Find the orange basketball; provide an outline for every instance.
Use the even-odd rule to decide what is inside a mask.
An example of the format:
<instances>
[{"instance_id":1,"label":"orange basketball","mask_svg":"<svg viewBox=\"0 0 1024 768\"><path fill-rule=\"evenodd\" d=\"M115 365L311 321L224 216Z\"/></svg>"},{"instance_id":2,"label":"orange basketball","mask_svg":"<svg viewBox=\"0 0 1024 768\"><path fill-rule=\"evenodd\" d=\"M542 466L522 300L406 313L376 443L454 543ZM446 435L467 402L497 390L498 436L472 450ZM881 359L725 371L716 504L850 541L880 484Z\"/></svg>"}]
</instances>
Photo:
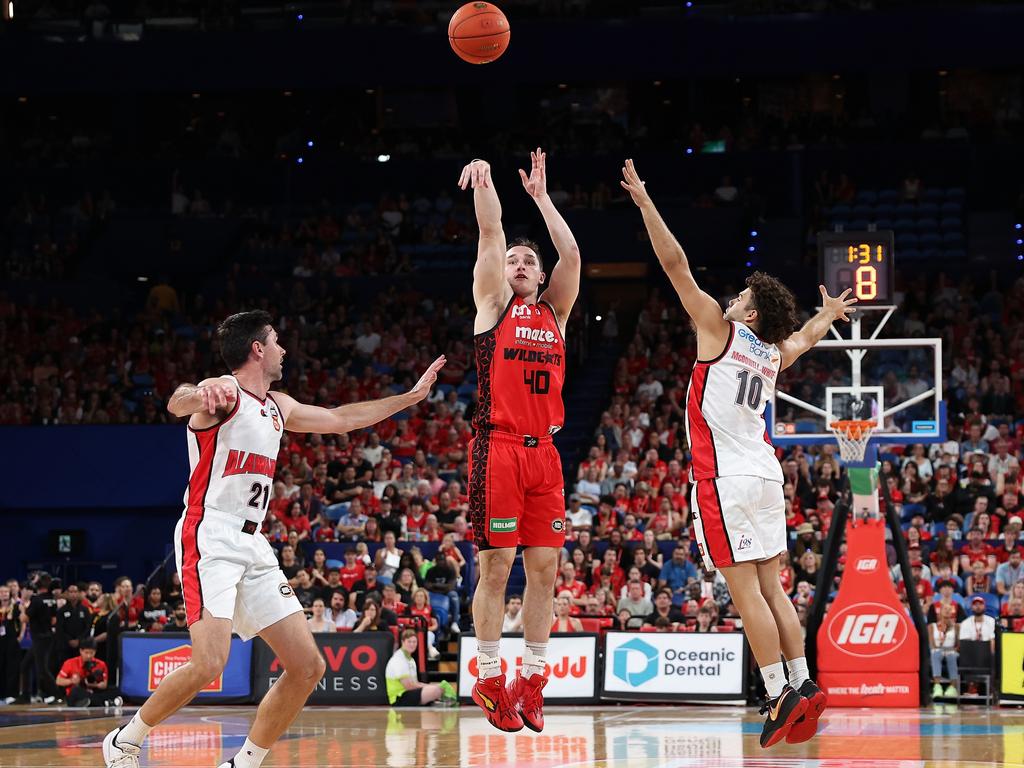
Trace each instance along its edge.
<instances>
[{"instance_id":1,"label":"orange basketball","mask_svg":"<svg viewBox=\"0 0 1024 768\"><path fill-rule=\"evenodd\" d=\"M450 21L448 33L452 49L462 60L476 64L484 64L494 61L504 53L508 46L510 38L510 30L508 22L503 12L494 5L486 2L470 2L458 9Z\"/></svg>"}]
</instances>

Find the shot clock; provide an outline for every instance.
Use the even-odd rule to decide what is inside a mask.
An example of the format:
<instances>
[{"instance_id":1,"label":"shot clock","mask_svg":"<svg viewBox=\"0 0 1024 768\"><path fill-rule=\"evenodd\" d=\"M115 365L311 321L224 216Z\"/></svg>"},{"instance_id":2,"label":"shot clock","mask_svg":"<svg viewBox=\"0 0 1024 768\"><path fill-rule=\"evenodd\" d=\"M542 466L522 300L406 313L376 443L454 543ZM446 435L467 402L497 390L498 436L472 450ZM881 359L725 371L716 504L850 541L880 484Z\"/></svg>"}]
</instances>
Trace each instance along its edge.
<instances>
[{"instance_id":1,"label":"shot clock","mask_svg":"<svg viewBox=\"0 0 1024 768\"><path fill-rule=\"evenodd\" d=\"M849 288L862 305L888 305L894 302L894 268L893 233L890 229L885 231L818 232L819 270L820 281L832 297Z\"/></svg>"}]
</instances>

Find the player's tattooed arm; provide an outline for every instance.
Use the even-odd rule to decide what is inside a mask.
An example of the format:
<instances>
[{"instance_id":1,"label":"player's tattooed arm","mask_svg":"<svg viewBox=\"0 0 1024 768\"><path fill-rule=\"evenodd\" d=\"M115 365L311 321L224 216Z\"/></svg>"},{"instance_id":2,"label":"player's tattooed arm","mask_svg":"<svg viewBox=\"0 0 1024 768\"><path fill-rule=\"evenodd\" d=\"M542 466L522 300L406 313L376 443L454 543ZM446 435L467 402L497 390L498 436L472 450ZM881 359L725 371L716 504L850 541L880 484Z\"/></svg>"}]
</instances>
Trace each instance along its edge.
<instances>
[{"instance_id":1,"label":"player's tattooed arm","mask_svg":"<svg viewBox=\"0 0 1024 768\"><path fill-rule=\"evenodd\" d=\"M501 205L492 180L490 164L477 158L464 167L457 186L462 189L473 188L474 203L479 230L478 254L474 268L473 293L477 310L489 310L507 301L510 289L504 276L504 262L506 250L506 240L501 221L502 213Z\"/></svg>"},{"instance_id":2,"label":"player's tattooed arm","mask_svg":"<svg viewBox=\"0 0 1024 768\"><path fill-rule=\"evenodd\" d=\"M428 394L446 360L442 354L429 366L414 387L403 394L377 400L349 404L333 408L327 408L299 403L287 394L276 392L270 393L282 411L285 428L292 432L326 434L338 434L355 431L378 423L424 399Z\"/></svg>"},{"instance_id":3,"label":"player's tattooed arm","mask_svg":"<svg viewBox=\"0 0 1024 768\"><path fill-rule=\"evenodd\" d=\"M653 247L661 265L677 293L686 311L692 319L697 330L699 353L703 355L705 343L717 353L726 342L729 334L729 323L724 319L722 308L714 298L699 288L691 271L685 252L657 210L631 159L627 159L622 169L623 179L619 183L629 194L640 210Z\"/></svg>"},{"instance_id":4,"label":"player's tattooed arm","mask_svg":"<svg viewBox=\"0 0 1024 768\"><path fill-rule=\"evenodd\" d=\"M829 296L824 285L818 285L822 298L822 309L807 321L801 328L778 345L781 355L781 368L784 370L794 363L801 355L816 345L827 333L833 322L837 320L850 321L849 315L857 310L852 305L857 302L857 298L847 298L852 289L847 289L837 297Z\"/></svg>"},{"instance_id":5,"label":"player's tattooed arm","mask_svg":"<svg viewBox=\"0 0 1024 768\"><path fill-rule=\"evenodd\" d=\"M531 171L529 175L521 168L519 172L525 191L531 196L541 213L559 258L553 269L544 294L545 299L551 303L563 328L578 295L580 282L581 260L579 247L567 223L555 207L546 190L546 154L539 146L531 155Z\"/></svg>"},{"instance_id":6,"label":"player's tattooed arm","mask_svg":"<svg viewBox=\"0 0 1024 768\"><path fill-rule=\"evenodd\" d=\"M180 384L168 400L167 410L176 417L182 417L200 413L212 417L229 412L233 407L238 395L236 383L226 377L217 377L204 380L197 384Z\"/></svg>"}]
</instances>

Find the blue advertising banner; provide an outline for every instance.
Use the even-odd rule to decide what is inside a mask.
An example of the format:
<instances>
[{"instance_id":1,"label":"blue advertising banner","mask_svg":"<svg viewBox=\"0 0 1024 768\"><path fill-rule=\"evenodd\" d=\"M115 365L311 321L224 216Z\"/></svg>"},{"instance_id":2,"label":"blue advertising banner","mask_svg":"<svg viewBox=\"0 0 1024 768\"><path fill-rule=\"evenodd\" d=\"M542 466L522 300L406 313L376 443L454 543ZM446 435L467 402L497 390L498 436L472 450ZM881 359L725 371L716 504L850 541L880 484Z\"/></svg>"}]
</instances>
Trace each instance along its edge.
<instances>
[{"instance_id":1,"label":"blue advertising banner","mask_svg":"<svg viewBox=\"0 0 1024 768\"><path fill-rule=\"evenodd\" d=\"M143 700L152 693L163 678L192 659L189 633L170 632L162 633L139 633L131 632L120 635L120 686L123 696L130 700ZM195 701L214 703L241 703L249 701L252 695L252 644L233 635L228 660L223 673L198 694Z\"/></svg>"}]
</instances>

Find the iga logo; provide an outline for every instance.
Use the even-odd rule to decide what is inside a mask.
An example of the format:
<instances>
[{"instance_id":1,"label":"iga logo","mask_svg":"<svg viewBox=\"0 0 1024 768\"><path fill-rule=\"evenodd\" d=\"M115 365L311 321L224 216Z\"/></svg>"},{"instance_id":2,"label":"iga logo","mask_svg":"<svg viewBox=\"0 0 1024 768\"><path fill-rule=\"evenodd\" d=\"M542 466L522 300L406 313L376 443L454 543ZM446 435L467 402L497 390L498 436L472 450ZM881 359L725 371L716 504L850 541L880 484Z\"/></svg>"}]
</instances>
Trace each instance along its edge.
<instances>
[{"instance_id":1,"label":"iga logo","mask_svg":"<svg viewBox=\"0 0 1024 768\"><path fill-rule=\"evenodd\" d=\"M904 643L909 635L909 622L906 616L885 605L871 602L864 602L847 607L834 616L828 627L828 638L838 650L851 655L868 658L883 656L893 652Z\"/></svg>"},{"instance_id":2,"label":"iga logo","mask_svg":"<svg viewBox=\"0 0 1024 768\"><path fill-rule=\"evenodd\" d=\"M878 563L877 558L859 558L854 569L858 572L871 572L877 569Z\"/></svg>"},{"instance_id":3,"label":"iga logo","mask_svg":"<svg viewBox=\"0 0 1024 768\"><path fill-rule=\"evenodd\" d=\"M658 650L648 643L637 638L631 640L616 648L613 654L613 675L619 679L634 687L638 687L656 677L658 673ZM630 656L641 661L645 665L640 669L630 669Z\"/></svg>"}]
</instances>

